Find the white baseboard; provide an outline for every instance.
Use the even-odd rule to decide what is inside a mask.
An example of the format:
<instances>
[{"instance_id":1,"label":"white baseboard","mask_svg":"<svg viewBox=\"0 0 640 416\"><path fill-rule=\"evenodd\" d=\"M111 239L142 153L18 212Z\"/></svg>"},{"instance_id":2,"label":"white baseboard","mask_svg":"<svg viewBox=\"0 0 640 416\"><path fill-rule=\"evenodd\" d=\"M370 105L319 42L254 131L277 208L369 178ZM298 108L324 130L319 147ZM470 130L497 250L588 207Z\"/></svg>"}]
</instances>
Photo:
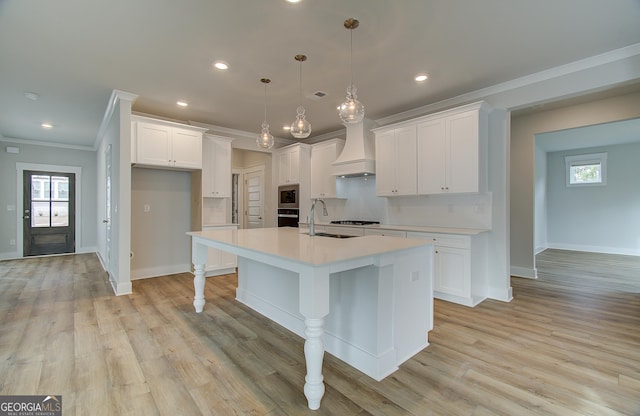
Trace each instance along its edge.
<instances>
[{"instance_id":1,"label":"white baseboard","mask_svg":"<svg viewBox=\"0 0 640 416\"><path fill-rule=\"evenodd\" d=\"M510 285L507 289L501 288L500 289L496 288L489 287L487 293L487 298L488 298L505 302L510 302L513 298L512 288Z\"/></svg>"},{"instance_id":2,"label":"white baseboard","mask_svg":"<svg viewBox=\"0 0 640 416\"><path fill-rule=\"evenodd\" d=\"M17 251L15 252L10 252L0 253L0 260L11 260L20 258L18 255Z\"/></svg>"},{"instance_id":3,"label":"white baseboard","mask_svg":"<svg viewBox=\"0 0 640 416\"><path fill-rule=\"evenodd\" d=\"M608 254L628 255L635 256L640 256L640 249L621 248L615 247L598 246L584 245L570 244L560 243L549 243L548 246L549 249L555 249L588 252Z\"/></svg>"},{"instance_id":4,"label":"white baseboard","mask_svg":"<svg viewBox=\"0 0 640 416\"><path fill-rule=\"evenodd\" d=\"M116 281L113 275L109 274L109 279L115 294L118 296L130 294L132 293L132 286L131 282L120 283Z\"/></svg>"},{"instance_id":5,"label":"white baseboard","mask_svg":"<svg viewBox=\"0 0 640 416\"><path fill-rule=\"evenodd\" d=\"M520 277L526 278L537 279L537 269L533 268L527 268L515 266L511 266L510 269L510 274L511 276Z\"/></svg>"}]
</instances>

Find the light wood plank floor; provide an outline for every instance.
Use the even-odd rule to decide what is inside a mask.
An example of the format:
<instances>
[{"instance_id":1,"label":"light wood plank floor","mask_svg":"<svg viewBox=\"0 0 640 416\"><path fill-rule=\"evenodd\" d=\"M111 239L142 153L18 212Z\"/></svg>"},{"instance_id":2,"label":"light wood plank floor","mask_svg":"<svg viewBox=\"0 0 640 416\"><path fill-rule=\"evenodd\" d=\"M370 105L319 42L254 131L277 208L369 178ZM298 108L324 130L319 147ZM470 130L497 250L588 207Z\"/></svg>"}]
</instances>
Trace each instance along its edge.
<instances>
[{"instance_id":1,"label":"light wood plank floor","mask_svg":"<svg viewBox=\"0 0 640 416\"><path fill-rule=\"evenodd\" d=\"M327 355L324 362L326 391L320 411L308 411L301 387L305 372L301 339L234 301L236 275L208 278L205 294L208 302L202 314L195 314L192 305L192 276L186 273L134 282L134 295L115 297L95 255L87 254L0 262L0 394L62 394L64 415L484 415L640 415L640 257L596 255L549 250L537 256L538 280L512 278L515 299L509 303L487 300L474 309L436 300L434 329L430 335L431 345L403 365L400 370L379 383Z\"/></svg>"}]
</instances>

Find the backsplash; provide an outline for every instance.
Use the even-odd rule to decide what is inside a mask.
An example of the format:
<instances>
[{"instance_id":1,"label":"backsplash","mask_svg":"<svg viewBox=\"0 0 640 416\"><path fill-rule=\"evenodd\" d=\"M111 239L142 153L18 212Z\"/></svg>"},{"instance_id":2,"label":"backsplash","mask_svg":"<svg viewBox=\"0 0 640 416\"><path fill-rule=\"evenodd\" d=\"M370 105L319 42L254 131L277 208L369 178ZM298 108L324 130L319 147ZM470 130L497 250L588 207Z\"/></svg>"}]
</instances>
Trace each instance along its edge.
<instances>
[{"instance_id":1,"label":"backsplash","mask_svg":"<svg viewBox=\"0 0 640 416\"><path fill-rule=\"evenodd\" d=\"M491 194L410 196L385 198L376 196L375 187L375 175L366 177L337 178L337 193L340 199L326 199L329 217L316 217L317 221L324 222L335 220L353 219L364 220L375 220L385 224L404 225L434 226L464 228L476 228L491 229ZM302 220L309 214L304 214L300 216Z\"/></svg>"}]
</instances>

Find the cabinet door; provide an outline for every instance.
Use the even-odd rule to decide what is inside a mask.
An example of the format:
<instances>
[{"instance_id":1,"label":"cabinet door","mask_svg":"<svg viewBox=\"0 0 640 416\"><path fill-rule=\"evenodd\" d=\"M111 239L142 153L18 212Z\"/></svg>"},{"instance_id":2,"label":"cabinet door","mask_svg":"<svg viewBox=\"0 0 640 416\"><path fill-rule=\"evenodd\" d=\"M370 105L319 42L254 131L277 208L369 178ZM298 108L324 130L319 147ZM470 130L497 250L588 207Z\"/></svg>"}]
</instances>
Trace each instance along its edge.
<instances>
[{"instance_id":1,"label":"cabinet door","mask_svg":"<svg viewBox=\"0 0 640 416\"><path fill-rule=\"evenodd\" d=\"M226 141L214 140L213 143L213 177L212 179L213 187L212 191L216 197L231 197L231 143Z\"/></svg>"},{"instance_id":2,"label":"cabinet door","mask_svg":"<svg viewBox=\"0 0 640 416\"><path fill-rule=\"evenodd\" d=\"M173 166L177 167L193 169L201 169L202 165L202 133L177 128L173 128L173 131L171 143Z\"/></svg>"},{"instance_id":3,"label":"cabinet door","mask_svg":"<svg viewBox=\"0 0 640 416\"><path fill-rule=\"evenodd\" d=\"M477 111L469 111L458 115L452 116L447 119L448 127L448 154L446 158L448 162L447 177L447 186L449 192L463 193L468 192L479 192L479 123Z\"/></svg>"},{"instance_id":4,"label":"cabinet door","mask_svg":"<svg viewBox=\"0 0 640 416\"><path fill-rule=\"evenodd\" d=\"M297 147L289 150L290 154L289 163L289 183L300 183L300 168L299 164L300 156L300 151Z\"/></svg>"},{"instance_id":5,"label":"cabinet door","mask_svg":"<svg viewBox=\"0 0 640 416\"><path fill-rule=\"evenodd\" d=\"M328 145L314 146L312 150L311 163L311 198L327 198L336 196L336 177L331 174L332 163L334 162L337 156L336 143Z\"/></svg>"},{"instance_id":6,"label":"cabinet door","mask_svg":"<svg viewBox=\"0 0 640 416\"><path fill-rule=\"evenodd\" d=\"M300 152L299 148L295 147L284 150L280 153L278 158L279 162L279 185L294 184L299 183L300 179L300 168L299 166Z\"/></svg>"},{"instance_id":7,"label":"cabinet door","mask_svg":"<svg viewBox=\"0 0 640 416\"><path fill-rule=\"evenodd\" d=\"M157 125L149 123L138 122L136 126L136 159L137 163L141 164L163 166L170 166L172 160L170 155L171 139L171 128L167 126Z\"/></svg>"},{"instance_id":8,"label":"cabinet door","mask_svg":"<svg viewBox=\"0 0 640 416\"><path fill-rule=\"evenodd\" d=\"M225 140L218 140L206 137L203 141L202 191L203 197L225 198L231 196L231 143Z\"/></svg>"},{"instance_id":9,"label":"cabinet door","mask_svg":"<svg viewBox=\"0 0 640 416\"><path fill-rule=\"evenodd\" d=\"M395 195L395 185L396 181L395 174L395 133L392 131L376 135L375 141L376 165L376 195L381 196L391 196Z\"/></svg>"},{"instance_id":10,"label":"cabinet door","mask_svg":"<svg viewBox=\"0 0 640 416\"><path fill-rule=\"evenodd\" d=\"M421 123L418 127L417 149L418 161L417 171L418 191L419 194L434 194L441 193L446 191L446 165L445 158L446 152L445 147L446 139L445 135L446 125L445 119L443 118Z\"/></svg>"},{"instance_id":11,"label":"cabinet door","mask_svg":"<svg viewBox=\"0 0 640 416\"><path fill-rule=\"evenodd\" d=\"M471 278L470 271L470 250L438 246L435 246L435 270L434 290L440 292L468 299L471 295L470 290L470 282Z\"/></svg>"},{"instance_id":12,"label":"cabinet door","mask_svg":"<svg viewBox=\"0 0 640 416\"><path fill-rule=\"evenodd\" d=\"M284 185L289 183L290 179L290 156L291 158L290 152L286 151L281 152L278 157L279 171L279 182L278 180L279 185Z\"/></svg>"},{"instance_id":13,"label":"cabinet door","mask_svg":"<svg viewBox=\"0 0 640 416\"><path fill-rule=\"evenodd\" d=\"M417 191L417 166L416 143L416 126L409 126L411 127L402 128L395 131L396 148L395 157L396 183L395 187L396 191L396 195L416 195Z\"/></svg>"}]
</instances>

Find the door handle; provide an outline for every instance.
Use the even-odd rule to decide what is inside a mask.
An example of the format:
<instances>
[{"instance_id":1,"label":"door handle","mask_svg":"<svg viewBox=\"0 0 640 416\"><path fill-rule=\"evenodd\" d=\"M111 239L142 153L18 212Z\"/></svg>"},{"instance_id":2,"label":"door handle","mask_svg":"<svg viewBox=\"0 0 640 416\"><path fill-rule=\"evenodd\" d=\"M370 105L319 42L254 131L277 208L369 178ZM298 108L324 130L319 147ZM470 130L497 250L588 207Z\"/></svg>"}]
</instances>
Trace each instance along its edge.
<instances>
[{"instance_id":1,"label":"door handle","mask_svg":"<svg viewBox=\"0 0 640 416\"><path fill-rule=\"evenodd\" d=\"M106 224L107 223L109 223L109 220L106 219L101 221Z\"/></svg>"},{"instance_id":2,"label":"door handle","mask_svg":"<svg viewBox=\"0 0 640 416\"><path fill-rule=\"evenodd\" d=\"M23 216L23 219L28 219L31 217L27 215L28 216Z\"/></svg>"}]
</instances>

